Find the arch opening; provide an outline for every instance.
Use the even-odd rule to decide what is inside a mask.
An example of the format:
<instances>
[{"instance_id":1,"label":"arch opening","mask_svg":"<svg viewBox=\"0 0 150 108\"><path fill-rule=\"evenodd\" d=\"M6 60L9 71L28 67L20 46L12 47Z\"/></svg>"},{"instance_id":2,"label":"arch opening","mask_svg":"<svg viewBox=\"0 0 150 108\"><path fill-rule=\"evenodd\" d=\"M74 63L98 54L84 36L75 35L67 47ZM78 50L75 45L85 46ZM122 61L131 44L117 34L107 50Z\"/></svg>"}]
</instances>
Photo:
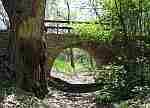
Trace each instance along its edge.
<instances>
[{"instance_id":1,"label":"arch opening","mask_svg":"<svg viewBox=\"0 0 150 108\"><path fill-rule=\"evenodd\" d=\"M61 52L58 55L54 61L53 64L51 71L49 74L54 77L59 78L70 83L76 84L80 84L93 83L95 82L95 78L94 80L95 75L96 63L93 56L89 55L91 54L89 53L83 49L76 48L72 48L72 55L71 52L71 48L66 48L68 49L65 49ZM73 61L71 60L72 58L73 55Z\"/></svg>"}]
</instances>

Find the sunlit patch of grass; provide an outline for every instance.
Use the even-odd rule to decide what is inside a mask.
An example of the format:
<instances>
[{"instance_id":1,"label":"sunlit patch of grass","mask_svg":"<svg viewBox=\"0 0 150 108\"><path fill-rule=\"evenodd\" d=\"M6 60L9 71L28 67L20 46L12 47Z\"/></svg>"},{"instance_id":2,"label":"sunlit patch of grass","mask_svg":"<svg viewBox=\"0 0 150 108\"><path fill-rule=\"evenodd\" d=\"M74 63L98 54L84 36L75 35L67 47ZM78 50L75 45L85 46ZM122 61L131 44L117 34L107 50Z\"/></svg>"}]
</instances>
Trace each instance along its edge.
<instances>
[{"instance_id":1,"label":"sunlit patch of grass","mask_svg":"<svg viewBox=\"0 0 150 108\"><path fill-rule=\"evenodd\" d=\"M71 74L74 72L79 72L77 73L84 72L91 72L94 67L95 69L96 65L96 64L93 57L88 54L88 52L78 48L74 48L72 49L73 53L72 51L73 55L73 60L75 67L72 67L71 64L71 60L70 49L68 48L66 49L61 53L58 56L55 60L53 64L53 69L51 70L56 70L56 71L64 73ZM50 63L49 63L50 65L52 64Z\"/></svg>"},{"instance_id":2,"label":"sunlit patch of grass","mask_svg":"<svg viewBox=\"0 0 150 108\"><path fill-rule=\"evenodd\" d=\"M86 72L91 71L90 68L91 70L91 66L87 63L88 64L84 64L77 62L75 62L75 66L74 70L73 67L72 67L70 62L64 61L65 60L56 59L54 63L53 68L55 69L59 72L66 73L66 74L70 74L74 72L74 71L77 72Z\"/></svg>"},{"instance_id":3,"label":"sunlit patch of grass","mask_svg":"<svg viewBox=\"0 0 150 108\"><path fill-rule=\"evenodd\" d=\"M129 107L128 103L124 102L125 103L121 103L119 107L120 108L129 108Z\"/></svg>"},{"instance_id":4,"label":"sunlit patch of grass","mask_svg":"<svg viewBox=\"0 0 150 108\"><path fill-rule=\"evenodd\" d=\"M71 67L69 62L66 62L62 60L56 59L54 63L53 68L54 68L59 72L67 73L72 72L72 67Z\"/></svg>"}]
</instances>

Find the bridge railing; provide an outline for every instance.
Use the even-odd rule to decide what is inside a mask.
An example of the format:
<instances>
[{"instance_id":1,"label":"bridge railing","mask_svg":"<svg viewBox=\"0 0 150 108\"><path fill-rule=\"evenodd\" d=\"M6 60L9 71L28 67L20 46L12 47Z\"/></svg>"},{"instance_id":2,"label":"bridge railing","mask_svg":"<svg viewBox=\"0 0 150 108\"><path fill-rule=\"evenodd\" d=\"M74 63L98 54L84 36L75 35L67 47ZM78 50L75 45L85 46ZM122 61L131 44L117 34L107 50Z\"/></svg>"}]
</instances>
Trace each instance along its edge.
<instances>
[{"instance_id":1,"label":"bridge railing","mask_svg":"<svg viewBox=\"0 0 150 108\"><path fill-rule=\"evenodd\" d=\"M58 34L71 33L78 33L68 24L84 24L82 23L86 24L90 24L94 22L87 22L83 21L85 22L81 21L73 21L61 20L57 21L59 20L44 20L44 25L47 31L47 33L54 33ZM95 24L100 24L97 22L95 22Z\"/></svg>"},{"instance_id":2,"label":"bridge railing","mask_svg":"<svg viewBox=\"0 0 150 108\"><path fill-rule=\"evenodd\" d=\"M73 28L69 26L69 22L67 21L61 21L49 20L45 20L44 23L44 25L46 29L47 33L51 33L62 34L70 32L73 32Z\"/></svg>"}]
</instances>

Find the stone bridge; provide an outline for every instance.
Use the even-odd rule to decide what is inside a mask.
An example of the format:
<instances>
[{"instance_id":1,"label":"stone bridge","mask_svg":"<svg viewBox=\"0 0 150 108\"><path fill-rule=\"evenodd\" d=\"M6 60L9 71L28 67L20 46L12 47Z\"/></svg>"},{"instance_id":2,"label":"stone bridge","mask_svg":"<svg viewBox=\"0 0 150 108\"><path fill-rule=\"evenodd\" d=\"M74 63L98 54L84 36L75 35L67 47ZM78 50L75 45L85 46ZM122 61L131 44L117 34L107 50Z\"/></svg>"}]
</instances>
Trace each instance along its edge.
<instances>
[{"instance_id":1,"label":"stone bridge","mask_svg":"<svg viewBox=\"0 0 150 108\"><path fill-rule=\"evenodd\" d=\"M113 61L112 60L113 55L111 46L103 42L99 42L99 43L97 42L85 40L83 40L78 36L80 35L74 34L59 34L51 33L47 33L46 36L47 44L48 48L49 64L50 62L52 67L54 61L59 54L65 50L63 49L70 48L77 48L82 49L88 52L95 60L98 67L99 67L99 65L103 64L107 64Z\"/></svg>"},{"instance_id":2,"label":"stone bridge","mask_svg":"<svg viewBox=\"0 0 150 108\"><path fill-rule=\"evenodd\" d=\"M71 33L61 34L50 33L46 33L45 37L46 39L48 50L48 62L50 63L49 66L51 66L50 69L52 68L54 62L56 58L60 53L64 51L64 49L72 47L73 48L77 48L82 49L86 51L95 59L97 66L101 65L102 64L107 64L112 61L112 50L110 46L103 43L104 42L99 43L93 42L95 41L82 40L79 36L79 35ZM5 72L5 73L9 72L8 69L10 70L12 70L7 67L9 63L8 59L8 53L9 37L9 33L6 31L2 31L4 32L0 32L0 67L1 65L0 70L1 72ZM7 62L4 62L5 61Z\"/></svg>"},{"instance_id":3,"label":"stone bridge","mask_svg":"<svg viewBox=\"0 0 150 108\"><path fill-rule=\"evenodd\" d=\"M86 40L81 39L79 35L72 33L59 34L51 33L45 33L46 43L47 41L48 55L48 61L50 68L51 69L55 60L61 52L62 52L67 48L77 48L82 49L88 52L95 60L97 67L100 67L103 63L103 65L108 64L114 62L115 58L115 56L121 54L119 55L123 57L125 54L130 55L129 58L124 58L130 60L135 59L141 55L142 53L149 61L149 54L150 50L144 49L143 48L139 46L135 44L137 43L132 42L126 47L128 48L121 48L121 47L119 41L114 44L113 43L109 44L105 42L98 42ZM9 60L7 50L8 50L9 40L9 33L5 31L6 32L0 32L0 70L1 72L5 72L6 74L10 71L7 70L12 70L8 64ZM116 53L117 51L117 55ZM1 74L0 76L1 78ZM143 51L144 50L144 53Z\"/></svg>"}]
</instances>

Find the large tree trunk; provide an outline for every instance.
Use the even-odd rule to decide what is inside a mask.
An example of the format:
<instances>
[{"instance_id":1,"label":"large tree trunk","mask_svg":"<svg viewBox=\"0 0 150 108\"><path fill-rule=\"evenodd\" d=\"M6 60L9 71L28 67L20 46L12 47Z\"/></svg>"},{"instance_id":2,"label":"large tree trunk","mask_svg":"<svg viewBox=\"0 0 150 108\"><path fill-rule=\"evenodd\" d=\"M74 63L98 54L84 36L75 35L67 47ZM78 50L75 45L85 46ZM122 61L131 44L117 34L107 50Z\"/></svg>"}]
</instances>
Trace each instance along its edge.
<instances>
[{"instance_id":1,"label":"large tree trunk","mask_svg":"<svg viewBox=\"0 0 150 108\"><path fill-rule=\"evenodd\" d=\"M15 62L16 62L15 57L16 53L15 50L16 37L15 33L16 35L15 30L15 25L14 27L15 22L16 10L15 9L16 5L15 5L17 1L15 0L6 0L8 1L4 0L1 0L5 10L6 11L9 18L10 23L9 32L9 43L8 47L9 59L9 64L13 65L14 67L13 69L15 69ZM14 72L13 75L13 76L10 75L12 74L11 72L9 76L13 77L12 79L16 79L15 75L14 77L15 74Z\"/></svg>"},{"instance_id":2,"label":"large tree trunk","mask_svg":"<svg viewBox=\"0 0 150 108\"><path fill-rule=\"evenodd\" d=\"M2 0L2 2L10 20L10 41L9 50L11 55L10 56L10 62L16 65L16 75L17 87L25 90L35 92L36 97L41 97L42 99L47 91L46 76L46 59L47 59L45 54L46 52L46 47L45 43L46 43L43 36L43 31L42 33L44 14L45 0L6 0Z\"/></svg>"}]
</instances>

